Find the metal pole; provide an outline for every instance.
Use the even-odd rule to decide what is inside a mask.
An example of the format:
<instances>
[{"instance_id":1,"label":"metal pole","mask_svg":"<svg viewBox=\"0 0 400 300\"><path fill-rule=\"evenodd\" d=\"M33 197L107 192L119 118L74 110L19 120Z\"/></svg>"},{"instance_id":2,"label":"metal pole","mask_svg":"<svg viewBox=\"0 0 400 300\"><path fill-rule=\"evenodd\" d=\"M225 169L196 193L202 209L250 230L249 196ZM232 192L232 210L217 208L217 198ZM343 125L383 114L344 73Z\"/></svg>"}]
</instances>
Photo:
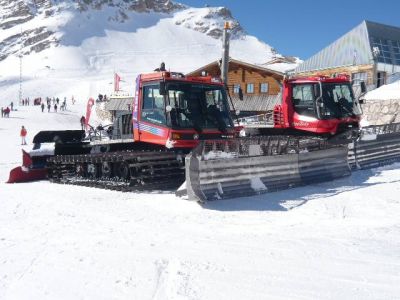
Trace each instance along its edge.
<instances>
[{"instance_id":1,"label":"metal pole","mask_svg":"<svg viewBox=\"0 0 400 300\"><path fill-rule=\"evenodd\" d=\"M21 104L22 102L22 57L23 59L22 50L23 46L22 48L23 43L21 41L21 47L19 55L20 64L20 68L19 85L19 99L18 103ZM21 29L21 38L22 36L22 27Z\"/></svg>"},{"instance_id":2,"label":"metal pole","mask_svg":"<svg viewBox=\"0 0 400 300\"><path fill-rule=\"evenodd\" d=\"M230 31L230 26L229 22L225 22L223 34L223 47L222 52L221 73L221 78L224 84L227 85L228 81L229 58L229 48L230 34L229 29Z\"/></svg>"},{"instance_id":3,"label":"metal pole","mask_svg":"<svg viewBox=\"0 0 400 300\"><path fill-rule=\"evenodd\" d=\"M20 68L19 85L19 103L18 101L19 105L22 101L22 52L19 56L20 62Z\"/></svg>"}]
</instances>

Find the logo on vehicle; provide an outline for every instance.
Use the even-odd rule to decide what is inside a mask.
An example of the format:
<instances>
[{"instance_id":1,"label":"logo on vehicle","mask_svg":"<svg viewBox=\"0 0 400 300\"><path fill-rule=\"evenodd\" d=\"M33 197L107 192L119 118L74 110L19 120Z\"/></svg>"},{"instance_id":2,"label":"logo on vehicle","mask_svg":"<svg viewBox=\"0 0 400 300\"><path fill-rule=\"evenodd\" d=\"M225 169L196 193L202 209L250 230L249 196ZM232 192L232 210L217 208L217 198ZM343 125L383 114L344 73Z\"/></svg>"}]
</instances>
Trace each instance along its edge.
<instances>
[{"instance_id":1,"label":"logo on vehicle","mask_svg":"<svg viewBox=\"0 0 400 300\"><path fill-rule=\"evenodd\" d=\"M309 126L309 123L302 121L298 121L300 122L293 122L293 123L292 125L296 127L304 127Z\"/></svg>"}]
</instances>

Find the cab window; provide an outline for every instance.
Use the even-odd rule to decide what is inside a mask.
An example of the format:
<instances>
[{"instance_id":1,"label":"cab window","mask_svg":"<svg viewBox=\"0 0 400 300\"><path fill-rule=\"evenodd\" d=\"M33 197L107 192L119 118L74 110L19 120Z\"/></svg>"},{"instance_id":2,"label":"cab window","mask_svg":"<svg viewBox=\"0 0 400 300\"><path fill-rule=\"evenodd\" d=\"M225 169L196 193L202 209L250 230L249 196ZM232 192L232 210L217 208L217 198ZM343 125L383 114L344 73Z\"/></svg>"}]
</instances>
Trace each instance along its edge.
<instances>
[{"instance_id":1,"label":"cab window","mask_svg":"<svg viewBox=\"0 0 400 300\"><path fill-rule=\"evenodd\" d=\"M313 93L313 85L311 84L301 84L297 85L294 85L292 90L293 96L293 104L295 112L296 112L301 115L310 116L315 116L315 109Z\"/></svg>"},{"instance_id":2,"label":"cab window","mask_svg":"<svg viewBox=\"0 0 400 300\"><path fill-rule=\"evenodd\" d=\"M143 87L143 100L141 114L142 121L145 121L160 125L166 125L165 109L164 98L159 92L159 85L149 85Z\"/></svg>"}]
</instances>

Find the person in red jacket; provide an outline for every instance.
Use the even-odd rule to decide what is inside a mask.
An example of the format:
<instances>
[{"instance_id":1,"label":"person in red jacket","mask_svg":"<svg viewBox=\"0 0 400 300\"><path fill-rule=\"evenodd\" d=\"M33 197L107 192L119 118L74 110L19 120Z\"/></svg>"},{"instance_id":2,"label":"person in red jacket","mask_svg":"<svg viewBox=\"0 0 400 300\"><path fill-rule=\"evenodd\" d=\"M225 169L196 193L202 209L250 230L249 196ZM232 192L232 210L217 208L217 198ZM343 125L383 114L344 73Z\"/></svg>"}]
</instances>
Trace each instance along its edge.
<instances>
[{"instance_id":1,"label":"person in red jacket","mask_svg":"<svg viewBox=\"0 0 400 300\"><path fill-rule=\"evenodd\" d=\"M23 125L21 128L20 134L21 138L21 145L25 145L27 144L26 142L26 138L25 140L27 133L27 131Z\"/></svg>"}]
</instances>

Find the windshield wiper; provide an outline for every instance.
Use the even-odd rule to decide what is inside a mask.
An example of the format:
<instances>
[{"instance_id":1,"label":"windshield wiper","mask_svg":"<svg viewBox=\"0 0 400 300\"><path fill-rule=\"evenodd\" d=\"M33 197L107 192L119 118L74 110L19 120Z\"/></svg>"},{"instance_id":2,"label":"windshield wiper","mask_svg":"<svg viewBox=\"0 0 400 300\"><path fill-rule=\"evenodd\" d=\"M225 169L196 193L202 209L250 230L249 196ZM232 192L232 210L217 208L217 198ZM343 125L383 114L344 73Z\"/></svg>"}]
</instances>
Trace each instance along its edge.
<instances>
[{"instance_id":1,"label":"windshield wiper","mask_svg":"<svg viewBox=\"0 0 400 300\"><path fill-rule=\"evenodd\" d=\"M200 125L199 125L197 121L193 120L192 121L194 130L199 134L200 134L202 133L202 129Z\"/></svg>"},{"instance_id":2,"label":"windshield wiper","mask_svg":"<svg viewBox=\"0 0 400 300\"><path fill-rule=\"evenodd\" d=\"M341 109L346 110L344 111L351 115L352 117L356 115L354 112L355 111L350 110L344 103L343 105L339 99L338 104L340 108Z\"/></svg>"},{"instance_id":3,"label":"windshield wiper","mask_svg":"<svg viewBox=\"0 0 400 300\"><path fill-rule=\"evenodd\" d=\"M227 127L225 122L222 117L221 113L213 104L213 107L206 110L206 116L209 117L207 118L213 122L213 124L217 126L217 129L223 133L226 133L227 131ZM211 109L212 114L210 114L209 109Z\"/></svg>"}]
</instances>

